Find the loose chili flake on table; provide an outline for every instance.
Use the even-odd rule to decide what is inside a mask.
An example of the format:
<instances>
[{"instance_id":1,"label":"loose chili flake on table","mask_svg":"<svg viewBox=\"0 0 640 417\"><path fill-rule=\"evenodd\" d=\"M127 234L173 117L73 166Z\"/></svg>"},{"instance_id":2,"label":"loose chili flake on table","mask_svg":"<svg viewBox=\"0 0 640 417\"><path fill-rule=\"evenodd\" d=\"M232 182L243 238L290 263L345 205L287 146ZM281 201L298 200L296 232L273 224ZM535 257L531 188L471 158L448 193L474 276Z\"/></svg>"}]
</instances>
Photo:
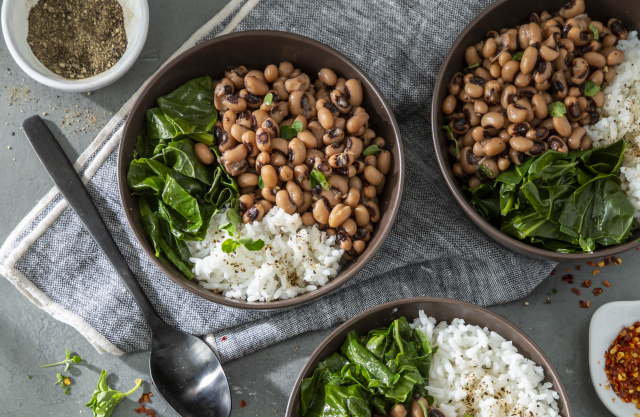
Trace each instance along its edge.
<instances>
[{"instance_id":1,"label":"loose chili flake on table","mask_svg":"<svg viewBox=\"0 0 640 417\"><path fill-rule=\"evenodd\" d=\"M640 410L640 380L639 376L640 358L640 322L636 322L634 325L623 329L605 354L605 370L610 384L616 394L625 402L631 402Z\"/></svg>"}]
</instances>

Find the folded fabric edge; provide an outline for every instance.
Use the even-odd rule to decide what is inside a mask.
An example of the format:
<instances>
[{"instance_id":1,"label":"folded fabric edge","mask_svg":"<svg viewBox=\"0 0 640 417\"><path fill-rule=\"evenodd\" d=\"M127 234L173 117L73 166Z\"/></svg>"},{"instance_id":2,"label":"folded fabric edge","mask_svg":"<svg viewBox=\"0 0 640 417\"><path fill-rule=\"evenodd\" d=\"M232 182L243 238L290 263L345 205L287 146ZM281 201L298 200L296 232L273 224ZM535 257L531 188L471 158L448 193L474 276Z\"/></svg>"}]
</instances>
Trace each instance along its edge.
<instances>
[{"instance_id":1,"label":"folded fabric edge","mask_svg":"<svg viewBox=\"0 0 640 417\"><path fill-rule=\"evenodd\" d=\"M12 284L34 304L46 312L55 319L71 326L83 335L92 346L101 354L105 352L117 355L121 355L125 353L120 350L81 317L65 309L53 301L43 292L39 289L20 272L11 267L4 265L0 265L0 274L4 275Z\"/></svg>"}]
</instances>

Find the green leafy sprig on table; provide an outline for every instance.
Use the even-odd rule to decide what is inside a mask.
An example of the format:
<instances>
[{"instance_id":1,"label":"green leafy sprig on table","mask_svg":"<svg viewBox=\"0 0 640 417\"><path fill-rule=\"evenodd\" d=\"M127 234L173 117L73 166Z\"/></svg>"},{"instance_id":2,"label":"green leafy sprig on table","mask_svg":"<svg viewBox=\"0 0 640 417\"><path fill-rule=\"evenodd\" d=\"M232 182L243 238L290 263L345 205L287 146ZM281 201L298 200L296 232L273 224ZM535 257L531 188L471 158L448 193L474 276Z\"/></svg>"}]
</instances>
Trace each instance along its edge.
<instances>
[{"instance_id":1,"label":"green leafy sprig on table","mask_svg":"<svg viewBox=\"0 0 640 417\"><path fill-rule=\"evenodd\" d=\"M416 394L427 399L430 405L434 403L424 387L428 385L430 367L434 351L425 335L418 329L412 329L406 319L402 317L392 323L390 327L373 330L360 337L354 332L349 333L341 348L341 352L335 353L319 364L311 378L304 379L301 385L300 402L297 412L304 417L339 416L371 417L373 415L388 415L394 406L401 403L409 412Z\"/></svg>"},{"instance_id":2,"label":"green leafy sprig on table","mask_svg":"<svg viewBox=\"0 0 640 417\"><path fill-rule=\"evenodd\" d=\"M54 366L61 365L65 365L63 372L66 372L71 364L72 363L78 363L82 360L79 356L75 356L71 357L69 349L67 349L66 352L66 359L56 363L44 365L41 366L41 368Z\"/></svg>"},{"instance_id":3,"label":"green leafy sprig on table","mask_svg":"<svg viewBox=\"0 0 640 417\"><path fill-rule=\"evenodd\" d=\"M622 139L607 146L586 150L572 150L567 154L550 150L539 156L531 157L518 166L514 164L500 174L495 180L484 182L476 189L464 188L470 195L472 206L485 218L506 234L536 246L562 253L592 252L598 247L622 244L628 241L635 226L634 209L620 185L619 173L627 143Z\"/></svg>"},{"instance_id":4,"label":"green leafy sprig on table","mask_svg":"<svg viewBox=\"0 0 640 417\"><path fill-rule=\"evenodd\" d=\"M237 230L235 224L231 222L227 222L218 226L218 230L226 230L230 237L223 242L221 246L222 251L226 253L231 253L235 251L237 247L241 246L245 246L248 250L252 251L256 251L260 250L265 246L265 242L263 240L259 239L256 240L251 238L241 238L236 233Z\"/></svg>"},{"instance_id":5,"label":"green leafy sprig on table","mask_svg":"<svg viewBox=\"0 0 640 417\"><path fill-rule=\"evenodd\" d=\"M68 376L65 376L60 373L56 373L57 378L57 381L53 384L56 385L60 383L62 384L61 386L66 396L70 395L70 388L67 386L71 384L71 383Z\"/></svg>"},{"instance_id":6,"label":"green leafy sprig on table","mask_svg":"<svg viewBox=\"0 0 640 417\"><path fill-rule=\"evenodd\" d=\"M125 393L109 388L106 382L107 374L106 370L103 370L97 384L97 388L94 392L90 401L84 406L92 408L94 417L110 417L112 414L116 406L127 396L133 393L142 385L142 379L137 379L135 387Z\"/></svg>"},{"instance_id":7,"label":"green leafy sprig on table","mask_svg":"<svg viewBox=\"0 0 640 417\"><path fill-rule=\"evenodd\" d=\"M243 221L238 209L240 192L236 182L219 163L206 166L195 155L194 142L205 143L216 156L220 157L211 131L218 117L213 98L213 81L207 76L189 81L164 97L157 98L158 106L147 111L145 130L139 135L127 176L127 182L132 193L138 196L141 220L145 233L153 245L156 256L166 263L172 264L189 279L193 279L191 255L185 241L202 241L205 237L212 217L226 207L229 218L239 224Z\"/></svg>"}]
</instances>

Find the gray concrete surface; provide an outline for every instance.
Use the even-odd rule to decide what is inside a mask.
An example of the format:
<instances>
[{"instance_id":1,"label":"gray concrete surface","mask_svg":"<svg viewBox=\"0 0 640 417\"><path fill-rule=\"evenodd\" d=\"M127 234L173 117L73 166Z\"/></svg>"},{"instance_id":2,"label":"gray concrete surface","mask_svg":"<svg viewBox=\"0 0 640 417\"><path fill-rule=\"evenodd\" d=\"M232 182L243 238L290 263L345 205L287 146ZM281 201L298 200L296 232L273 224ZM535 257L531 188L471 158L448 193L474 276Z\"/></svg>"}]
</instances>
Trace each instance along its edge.
<instances>
[{"instance_id":1,"label":"gray concrete surface","mask_svg":"<svg viewBox=\"0 0 640 417\"><path fill-rule=\"evenodd\" d=\"M4 43L0 43L0 184L0 241L4 241L12 229L53 185L18 128L25 116L37 113L47 119L70 159L75 160L109 119L151 73L197 29L224 6L226 0L156 0L150 3L151 26L146 45L134 67L116 84L88 95L53 91L32 81L15 64ZM119 357L99 354L73 329L57 321L33 305L6 280L0 278L0 416L48 416L91 415L91 411L83 406L90 398L101 370L106 368L110 387L127 391L138 377L148 380L148 352L140 352ZM590 382L587 361L588 322L598 306L610 301L639 299L640 291L636 281L640 267L640 253L632 251L622 255L622 265L598 268L603 272L592 277L593 268L583 264L579 273L573 264L559 265L556 272L525 299L490 308L519 326L542 347L558 371L568 391L576 416L611 416L597 398ZM306 359L331 329L303 335L227 364L225 368L233 389L234 417L279 416L284 412L292 385ZM54 386L56 372L62 369L49 368L41 369L39 365L59 361L67 348L85 360L68 371L72 382L70 396L65 396L60 386ZM118 406L113 417L134 416L141 390ZM160 397L154 395L149 405L159 416L175 416ZM613 286L596 298L590 292L608 279ZM573 286L561 281L561 276L571 272L576 278ZM591 309L579 309L578 299L591 300ZM590 290L579 287L586 278L594 281ZM582 295L578 297L569 291L572 287L580 288ZM155 391L146 381L143 391ZM554 287L559 291L556 295L548 295ZM247 404L240 408L241 399ZM548 297L552 304L544 304Z\"/></svg>"}]
</instances>

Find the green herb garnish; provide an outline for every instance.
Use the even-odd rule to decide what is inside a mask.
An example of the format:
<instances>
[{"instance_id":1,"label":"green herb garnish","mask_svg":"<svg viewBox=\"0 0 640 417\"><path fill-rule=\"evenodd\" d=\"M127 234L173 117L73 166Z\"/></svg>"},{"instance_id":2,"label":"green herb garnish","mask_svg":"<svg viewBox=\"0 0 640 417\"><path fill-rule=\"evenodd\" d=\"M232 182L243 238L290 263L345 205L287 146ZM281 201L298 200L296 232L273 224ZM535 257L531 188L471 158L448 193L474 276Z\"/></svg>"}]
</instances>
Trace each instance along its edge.
<instances>
[{"instance_id":1,"label":"green herb garnish","mask_svg":"<svg viewBox=\"0 0 640 417\"><path fill-rule=\"evenodd\" d=\"M258 185L260 189L263 189L264 187L264 183L261 175L260 174L258 181Z\"/></svg>"},{"instance_id":2,"label":"green herb garnish","mask_svg":"<svg viewBox=\"0 0 640 417\"><path fill-rule=\"evenodd\" d=\"M227 215L232 222L237 223L243 223L243 219L241 214L240 216L239 209L235 207L227 211Z\"/></svg>"},{"instance_id":3,"label":"green herb garnish","mask_svg":"<svg viewBox=\"0 0 640 417\"><path fill-rule=\"evenodd\" d=\"M322 187L327 190L330 190L330 187L326 179L322 173L315 168L311 171L310 175L310 179L309 177L311 187L313 188L317 185L323 186Z\"/></svg>"},{"instance_id":4,"label":"green herb garnish","mask_svg":"<svg viewBox=\"0 0 640 417\"><path fill-rule=\"evenodd\" d=\"M586 84L584 91L584 95L588 97L593 96L599 92L601 88L601 87L596 85L593 81L589 80Z\"/></svg>"},{"instance_id":5,"label":"green herb garnish","mask_svg":"<svg viewBox=\"0 0 640 417\"><path fill-rule=\"evenodd\" d=\"M492 175L492 173L490 169L484 165L482 164L480 164L478 168L478 172L479 171L481 177L485 179L490 178Z\"/></svg>"},{"instance_id":6,"label":"green herb garnish","mask_svg":"<svg viewBox=\"0 0 640 417\"><path fill-rule=\"evenodd\" d=\"M67 386L71 384L71 383L68 376L65 376L60 373L57 373L57 380L58 381L53 384L56 385L60 383L62 384L61 386L63 389L66 396L70 395L70 388Z\"/></svg>"},{"instance_id":7,"label":"green herb garnish","mask_svg":"<svg viewBox=\"0 0 640 417\"><path fill-rule=\"evenodd\" d=\"M373 144L372 144L365 149L362 154L365 156L373 155L379 152L383 151L383 149L379 148L377 145Z\"/></svg>"},{"instance_id":8,"label":"green herb garnish","mask_svg":"<svg viewBox=\"0 0 640 417\"><path fill-rule=\"evenodd\" d=\"M77 363L81 362L81 357L77 356L70 357L70 353L68 349L66 351L66 359L63 360L57 363L50 364L46 365L42 365L41 368L54 366L59 365L65 365L64 371L67 371L71 363Z\"/></svg>"},{"instance_id":9,"label":"green herb garnish","mask_svg":"<svg viewBox=\"0 0 640 417\"><path fill-rule=\"evenodd\" d=\"M479 61L478 63L468 66L469 69L473 69L474 68L479 67L480 63Z\"/></svg>"},{"instance_id":10,"label":"green herb garnish","mask_svg":"<svg viewBox=\"0 0 640 417\"><path fill-rule=\"evenodd\" d=\"M519 51L513 55L512 60L517 61L521 61L523 55L523 51Z\"/></svg>"},{"instance_id":11,"label":"green herb garnish","mask_svg":"<svg viewBox=\"0 0 640 417\"><path fill-rule=\"evenodd\" d=\"M110 417L112 414L116 406L127 396L135 392L142 384L142 379L137 379L134 388L124 393L110 388L106 382L107 374L106 370L103 370L97 384L97 388L94 392L90 401L84 406L92 408L93 412L93 417Z\"/></svg>"},{"instance_id":12,"label":"green herb garnish","mask_svg":"<svg viewBox=\"0 0 640 417\"><path fill-rule=\"evenodd\" d=\"M450 136L449 140L453 141L455 144L455 155L458 155L460 152L458 142L456 138L454 136L453 130L450 126L446 125L442 128L448 132L449 132Z\"/></svg>"},{"instance_id":13,"label":"green herb garnish","mask_svg":"<svg viewBox=\"0 0 640 417\"><path fill-rule=\"evenodd\" d=\"M589 29L593 32L594 36L594 40L599 40L599 32L597 28L593 25L589 25Z\"/></svg>"},{"instance_id":14,"label":"green herb garnish","mask_svg":"<svg viewBox=\"0 0 640 417\"><path fill-rule=\"evenodd\" d=\"M267 93L269 94L265 95L263 102L266 105L271 105L272 103L273 98L273 94L271 93Z\"/></svg>"},{"instance_id":15,"label":"green herb garnish","mask_svg":"<svg viewBox=\"0 0 640 417\"><path fill-rule=\"evenodd\" d=\"M280 125L280 137L286 140L290 140L296 137L298 133L300 133L303 129L302 123L298 120L293 123L290 127L286 125Z\"/></svg>"},{"instance_id":16,"label":"green herb garnish","mask_svg":"<svg viewBox=\"0 0 640 417\"><path fill-rule=\"evenodd\" d=\"M549 294L552 295L553 295L557 294L558 290L555 288L553 288Z\"/></svg>"},{"instance_id":17,"label":"green herb garnish","mask_svg":"<svg viewBox=\"0 0 640 417\"><path fill-rule=\"evenodd\" d=\"M566 115L566 108L565 106L562 102L558 101L553 103L552 103L547 106L549 114L554 117L562 117L565 113Z\"/></svg>"},{"instance_id":18,"label":"green herb garnish","mask_svg":"<svg viewBox=\"0 0 640 417\"><path fill-rule=\"evenodd\" d=\"M264 241L260 239L256 240L249 238L239 238L239 234L235 235L237 230L235 225L231 222L227 222L218 226L218 230L226 230L230 237L223 242L221 246L222 251L226 253L231 253L235 251L237 247L241 245L245 246L248 250L253 251L257 251L262 249L265 245Z\"/></svg>"}]
</instances>

